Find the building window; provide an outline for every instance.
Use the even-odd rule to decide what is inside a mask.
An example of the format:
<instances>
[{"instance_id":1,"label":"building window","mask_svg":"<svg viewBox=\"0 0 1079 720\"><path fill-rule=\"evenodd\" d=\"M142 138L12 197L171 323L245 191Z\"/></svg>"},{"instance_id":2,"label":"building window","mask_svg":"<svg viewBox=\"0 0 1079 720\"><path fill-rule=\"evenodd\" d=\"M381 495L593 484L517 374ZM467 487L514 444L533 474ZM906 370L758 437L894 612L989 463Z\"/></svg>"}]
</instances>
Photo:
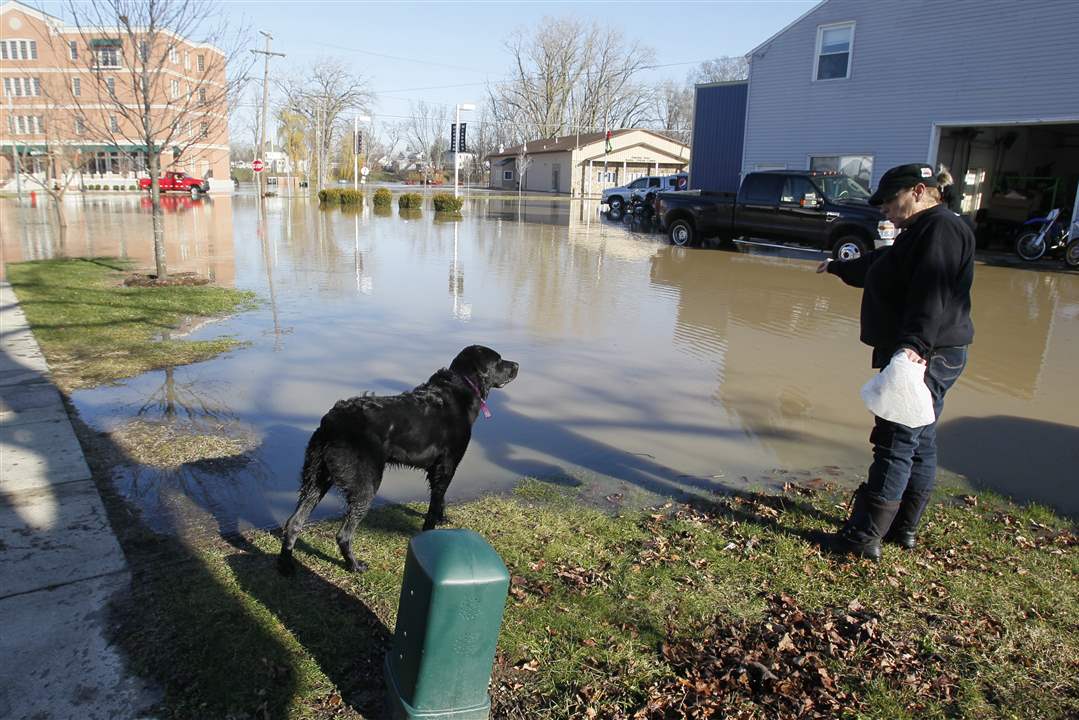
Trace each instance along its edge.
<instances>
[{"instance_id":1,"label":"building window","mask_svg":"<svg viewBox=\"0 0 1079 720\"><path fill-rule=\"evenodd\" d=\"M513 181L513 170L503 170L503 181Z\"/></svg>"},{"instance_id":2,"label":"building window","mask_svg":"<svg viewBox=\"0 0 1079 720\"><path fill-rule=\"evenodd\" d=\"M184 64L185 70L190 70L191 66L190 61L190 54L187 50L184 53Z\"/></svg>"},{"instance_id":3,"label":"building window","mask_svg":"<svg viewBox=\"0 0 1079 720\"><path fill-rule=\"evenodd\" d=\"M96 67L101 68L116 68L120 67L120 57L119 48L115 46L97 48L94 52L95 62Z\"/></svg>"},{"instance_id":4,"label":"building window","mask_svg":"<svg viewBox=\"0 0 1079 720\"><path fill-rule=\"evenodd\" d=\"M74 120L74 129L76 134L81 135L85 133L85 120L80 116L76 116Z\"/></svg>"},{"instance_id":5,"label":"building window","mask_svg":"<svg viewBox=\"0 0 1079 720\"><path fill-rule=\"evenodd\" d=\"M873 155L847 155L843 156L811 156L809 162L810 171L831 172L844 175L854 180L865 189L869 189L873 171Z\"/></svg>"},{"instance_id":6,"label":"building window","mask_svg":"<svg viewBox=\"0 0 1079 720\"><path fill-rule=\"evenodd\" d=\"M200 122L200 138L207 138L209 134L209 122Z\"/></svg>"},{"instance_id":7,"label":"building window","mask_svg":"<svg viewBox=\"0 0 1079 720\"><path fill-rule=\"evenodd\" d=\"M71 60L78 60L78 46L77 41L69 41L69 56Z\"/></svg>"},{"instance_id":8,"label":"building window","mask_svg":"<svg viewBox=\"0 0 1079 720\"><path fill-rule=\"evenodd\" d=\"M9 131L13 134L18 134L22 135L29 134L33 135L42 133L43 123L41 116L25 115L19 115L17 116L9 116Z\"/></svg>"},{"instance_id":9,"label":"building window","mask_svg":"<svg viewBox=\"0 0 1079 720\"><path fill-rule=\"evenodd\" d=\"M110 127L110 132L118 132L119 128L117 119L117 115L109 115Z\"/></svg>"},{"instance_id":10,"label":"building window","mask_svg":"<svg viewBox=\"0 0 1079 720\"><path fill-rule=\"evenodd\" d=\"M20 60L37 59L37 43L33 40L6 40L0 42L0 59L7 60Z\"/></svg>"},{"instance_id":11,"label":"building window","mask_svg":"<svg viewBox=\"0 0 1079 720\"><path fill-rule=\"evenodd\" d=\"M205 72L205 58L204 54L198 54L196 58L196 65L198 72Z\"/></svg>"},{"instance_id":12,"label":"building window","mask_svg":"<svg viewBox=\"0 0 1079 720\"><path fill-rule=\"evenodd\" d=\"M814 76L815 80L845 79L850 77L851 61L855 23L842 24L818 27Z\"/></svg>"},{"instance_id":13,"label":"building window","mask_svg":"<svg viewBox=\"0 0 1079 720\"><path fill-rule=\"evenodd\" d=\"M75 97L81 97L81 79L77 77L72 78L72 95Z\"/></svg>"},{"instance_id":14,"label":"building window","mask_svg":"<svg viewBox=\"0 0 1079 720\"><path fill-rule=\"evenodd\" d=\"M139 46L139 53L140 59L144 62L148 62L150 54L149 45L148 41L140 41Z\"/></svg>"},{"instance_id":15,"label":"building window","mask_svg":"<svg viewBox=\"0 0 1079 720\"><path fill-rule=\"evenodd\" d=\"M111 77L106 79L106 85L107 91L110 97L115 97L115 78Z\"/></svg>"},{"instance_id":16,"label":"building window","mask_svg":"<svg viewBox=\"0 0 1079 720\"><path fill-rule=\"evenodd\" d=\"M180 86L178 80L171 80L171 99L178 99L180 92Z\"/></svg>"},{"instance_id":17,"label":"building window","mask_svg":"<svg viewBox=\"0 0 1079 720\"><path fill-rule=\"evenodd\" d=\"M169 47L169 61L174 64L179 64L179 57L177 49L174 47Z\"/></svg>"},{"instance_id":18,"label":"building window","mask_svg":"<svg viewBox=\"0 0 1079 720\"><path fill-rule=\"evenodd\" d=\"M4 92L6 96L23 97L36 97L41 95L41 89L40 78L16 78L4 78Z\"/></svg>"},{"instance_id":19,"label":"building window","mask_svg":"<svg viewBox=\"0 0 1079 720\"><path fill-rule=\"evenodd\" d=\"M198 97L200 104L206 104L206 92L205 88L199 88L198 93Z\"/></svg>"}]
</instances>

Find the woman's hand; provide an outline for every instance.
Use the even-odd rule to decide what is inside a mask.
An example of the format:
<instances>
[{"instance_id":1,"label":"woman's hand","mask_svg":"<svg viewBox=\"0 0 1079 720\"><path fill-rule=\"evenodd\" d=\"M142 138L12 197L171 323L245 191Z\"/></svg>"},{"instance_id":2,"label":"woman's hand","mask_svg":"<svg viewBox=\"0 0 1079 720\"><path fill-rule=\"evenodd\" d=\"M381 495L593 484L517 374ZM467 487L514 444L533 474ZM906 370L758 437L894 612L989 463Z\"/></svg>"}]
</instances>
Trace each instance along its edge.
<instances>
[{"instance_id":1,"label":"woman's hand","mask_svg":"<svg viewBox=\"0 0 1079 720\"><path fill-rule=\"evenodd\" d=\"M909 348L903 348L904 353L908 359L917 364L926 365L926 361L916 352Z\"/></svg>"}]
</instances>

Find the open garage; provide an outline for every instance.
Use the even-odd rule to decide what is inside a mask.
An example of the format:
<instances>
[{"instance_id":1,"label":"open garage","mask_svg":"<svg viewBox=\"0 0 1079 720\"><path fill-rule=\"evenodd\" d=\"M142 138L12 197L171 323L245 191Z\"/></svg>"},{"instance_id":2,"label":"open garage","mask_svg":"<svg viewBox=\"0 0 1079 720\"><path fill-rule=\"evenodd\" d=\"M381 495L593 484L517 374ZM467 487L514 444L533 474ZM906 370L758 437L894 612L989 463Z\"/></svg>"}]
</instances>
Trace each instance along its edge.
<instances>
[{"instance_id":1,"label":"open garage","mask_svg":"<svg viewBox=\"0 0 1079 720\"><path fill-rule=\"evenodd\" d=\"M1072 122L1039 122L951 123L934 126L936 159L951 169L962 192L962 212L974 220L981 246L1008 245L1023 222L1032 217L1041 217L1055 207L1074 218L1079 216L1079 116Z\"/></svg>"}]
</instances>

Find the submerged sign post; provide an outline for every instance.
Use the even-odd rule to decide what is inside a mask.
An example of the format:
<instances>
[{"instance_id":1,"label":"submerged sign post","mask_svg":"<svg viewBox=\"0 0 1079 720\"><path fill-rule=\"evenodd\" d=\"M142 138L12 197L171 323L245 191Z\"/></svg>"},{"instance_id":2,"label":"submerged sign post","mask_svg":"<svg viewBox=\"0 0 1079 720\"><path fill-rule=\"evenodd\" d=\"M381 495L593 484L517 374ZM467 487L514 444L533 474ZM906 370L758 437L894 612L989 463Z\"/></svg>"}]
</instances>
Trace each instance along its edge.
<instances>
[{"instance_id":1,"label":"submerged sign post","mask_svg":"<svg viewBox=\"0 0 1079 720\"><path fill-rule=\"evenodd\" d=\"M264 168L264 162L260 159L255 159L252 163L252 170L257 173L262 172Z\"/></svg>"}]
</instances>

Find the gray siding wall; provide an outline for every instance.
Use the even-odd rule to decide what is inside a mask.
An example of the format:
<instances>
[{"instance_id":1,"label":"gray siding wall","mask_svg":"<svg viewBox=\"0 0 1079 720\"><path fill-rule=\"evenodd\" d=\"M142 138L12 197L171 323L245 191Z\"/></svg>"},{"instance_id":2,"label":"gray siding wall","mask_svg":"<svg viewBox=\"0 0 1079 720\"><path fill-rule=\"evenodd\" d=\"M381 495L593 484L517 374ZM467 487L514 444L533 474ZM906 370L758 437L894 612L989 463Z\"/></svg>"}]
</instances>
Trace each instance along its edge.
<instances>
[{"instance_id":1,"label":"gray siding wall","mask_svg":"<svg viewBox=\"0 0 1079 720\"><path fill-rule=\"evenodd\" d=\"M1079 0L909 0L905 2L858 0L829 0L758 51L751 59L743 173L761 165L807 169L809 155L873 154L873 186L891 165L935 159L934 123L991 124L995 122L1079 118ZM818 25L856 21L849 79L813 81Z\"/></svg>"}]
</instances>

